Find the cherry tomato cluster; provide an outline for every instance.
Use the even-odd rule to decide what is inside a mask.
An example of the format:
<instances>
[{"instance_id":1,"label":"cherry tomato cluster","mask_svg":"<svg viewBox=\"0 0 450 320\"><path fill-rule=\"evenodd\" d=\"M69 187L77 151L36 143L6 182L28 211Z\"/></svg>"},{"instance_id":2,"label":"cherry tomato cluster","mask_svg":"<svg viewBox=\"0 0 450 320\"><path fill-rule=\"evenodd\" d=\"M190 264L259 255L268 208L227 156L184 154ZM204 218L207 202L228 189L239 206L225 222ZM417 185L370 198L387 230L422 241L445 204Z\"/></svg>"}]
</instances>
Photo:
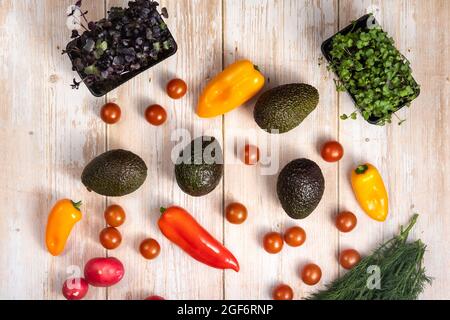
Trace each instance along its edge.
<instances>
[{"instance_id":1,"label":"cherry tomato cluster","mask_svg":"<svg viewBox=\"0 0 450 320\"><path fill-rule=\"evenodd\" d=\"M275 254L280 252L283 247L285 242L290 246L294 247L298 247L304 244L306 240L306 233L304 229L298 226L295 226L288 229L284 234L284 237L281 233L275 232L271 232L265 235L263 239L263 246L266 251L271 254Z\"/></svg>"},{"instance_id":2,"label":"cherry tomato cluster","mask_svg":"<svg viewBox=\"0 0 450 320\"><path fill-rule=\"evenodd\" d=\"M345 233L351 232L356 227L357 223L357 219L355 215L351 212L346 211L338 214L335 221L336 226L339 231ZM341 252L339 258L339 262L343 268L347 269L347 270L351 269L360 262L361 258L359 252L353 249L349 249Z\"/></svg>"},{"instance_id":3,"label":"cherry tomato cluster","mask_svg":"<svg viewBox=\"0 0 450 320\"><path fill-rule=\"evenodd\" d=\"M103 247L108 250L112 250L118 248L123 240L120 232L117 228L125 222L126 218L126 214L123 208L118 205L111 205L105 210L104 215L105 220L109 227L107 227L100 232L99 240ZM139 251L144 258L149 260L154 259L160 254L160 245L155 239L146 239L140 244ZM78 279L80 283L75 289L70 289L74 286L67 286L70 284L66 281L63 290L64 296L68 299L78 300L83 298L86 295L88 286L83 284L84 279ZM147 298L144 300L165 300L162 297L154 295Z\"/></svg>"},{"instance_id":4,"label":"cherry tomato cluster","mask_svg":"<svg viewBox=\"0 0 450 320\"><path fill-rule=\"evenodd\" d=\"M339 161L343 158L344 154L344 148L339 142L335 141L329 141L322 146L321 155L324 160L328 162L335 162ZM356 227L357 223L357 219L355 215L351 212L346 211L338 214L335 221L335 224L338 230L344 233L350 232ZM339 261L342 267L346 269L350 269L354 267L359 262L361 258L359 253L356 250L350 249L344 251L340 254Z\"/></svg>"},{"instance_id":5,"label":"cherry tomato cluster","mask_svg":"<svg viewBox=\"0 0 450 320\"><path fill-rule=\"evenodd\" d=\"M148 107L145 112L145 117L147 121L151 124L155 126L159 126L165 123L167 119L167 112L161 105L155 104ZM121 108L115 103L107 103L101 108L100 115L102 120L106 123L111 125L119 122L121 118ZM177 100L182 98L186 95L188 88L186 82L180 79L173 79L167 84L166 91L167 95L171 98Z\"/></svg>"},{"instance_id":6,"label":"cherry tomato cluster","mask_svg":"<svg viewBox=\"0 0 450 320\"><path fill-rule=\"evenodd\" d=\"M99 238L100 242L105 249L109 250L113 250L119 247L122 241L122 237L120 232L117 228L124 223L126 218L126 214L124 210L121 206L117 205L111 205L105 210L104 215L105 220L109 227L104 228L100 233Z\"/></svg>"},{"instance_id":7,"label":"cherry tomato cluster","mask_svg":"<svg viewBox=\"0 0 450 320\"><path fill-rule=\"evenodd\" d=\"M271 232L266 234L263 239L263 246L266 252L273 254L281 252L285 241L289 246L296 247L302 246L306 240L306 233L304 229L298 226L293 226L285 231L284 235L277 232ZM292 300L294 296L292 288L285 284L280 284L274 288L272 295L273 300ZM321 277L321 271L319 275L316 270L312 270L312 265L307 265L301 273L302 280L307 284L312 285L317 283Z\"/></svg>"},{"instance_id":8,"label":"cherry tomato cluster","mask_svg":"<svg viewBox=\"0 0 450 320\"><path fill-rule=\"evenodd\" d=\"M304 266L300 271L300 276L302 280L305 284L309 286L313 286L320 282L322 277L322 273L321 268L317 265L313 263L309 263ZM273 289L272 296L273 300L292 300L294 296L293 289L288 285L284 284L280 284Z\"/></svg>"},{"instance_id":9,"label":"cherry tomato cluster","mask_svg":"<svg viewBox=\"0 0 450 320\"><path fill-rule=\"evenodd\" d=\"M289 245L295 247L303 245L306 239L306 233L301 227L295 226L288 229L283 235L277 232L271 232L265 235L263 239L263 246L266 251L271 254L279 253L282 249L285 241ZM322 270L317 264L311 263L307 263L300 271L300 277L305 284L309 286L313 286L319 283L322 277ZM335 224L338 230L342 232L350 232L357 226L357 218L352 212L343 212L336 216ZM355 249L349 249L341 252L339 256L339 262L342 267L348 270L350 270L360 262L361 258L360 254ZM272 296L273 300L292 300L294 296L292 288L285 284L280 284L273 289Z\"/></svg>"},{"instance_id":10,"label":"cherry tomato cluster","mask_svg":"<svg viewBox=\"0 0 450 320\"><path fill-rule=\"evenodd\" d=\"M300 246L306 241L306 233L301 227L295 226L286 231L283 237L280 233L272 232L265 235L263 242L264 249L269 253L273 254L278 253L283 249L283 239L288 245L296 247ZM313 286L319 283L322 277L322 270L317 264L309 263L304 266L299 273L302 280L306 285ZM357 219L353 213L349 212L341 212L336 218L335 224L339 231L344 232L350 232L356 227ZM343 268L350 270L360 262L361 258L360 254L355 249L349 249L341 252L339 258L339 262ZM294 295L291 287L285 284L280 284L272 291L272 298L275 300L292 300Z\"/></svg>"}]
</instances>

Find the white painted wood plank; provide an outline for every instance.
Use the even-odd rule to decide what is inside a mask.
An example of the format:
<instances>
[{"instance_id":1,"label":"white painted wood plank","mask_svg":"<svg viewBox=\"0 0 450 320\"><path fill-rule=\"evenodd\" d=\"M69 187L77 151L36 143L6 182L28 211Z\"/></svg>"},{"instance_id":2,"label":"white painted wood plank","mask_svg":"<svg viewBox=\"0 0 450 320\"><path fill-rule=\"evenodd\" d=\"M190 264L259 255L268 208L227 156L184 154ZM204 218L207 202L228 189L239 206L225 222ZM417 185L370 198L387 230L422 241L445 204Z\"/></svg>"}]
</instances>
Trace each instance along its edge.
<instances>
[{"instance_id":1,"label":"white painted wood plank","mask_svg":"<svg viewBox=\"0 0 450 320\"><path fill-rule=\"evenodd\" d=\"M142 299L152 294L160 295L170 299L222 299L223 272L206 266L194 260L163 237L157 226L160 206L180 205L192 213L204 227L221 240L222 236L222 185L205 197L194 198L183 193L176 183L174 175L174 165L170 159L172 150L176 143L171 141L171 135L178 129L185 129L195 138L203 133L212 134L222 142L222 119L202 120L195 115L194 110L200 91L208 78L221 70L222 46L221 2L217 0L211 1L196 1L162 1L161 6L167 6L170 17L167 22L179 46L178 54L131 81L107 97L122 106L123 118L119 124L109 128L108 143L109 149L121 147L135 152L143 157L150 169L146 184L138 192L123 198L109 200L125 207L128 214L128 221L120 229L123 234L124 242L120 248L109 253L110 256L116 256L124 262L127 271L124 280L117 286L109 289L109 298L114 299ZM145 108L155 102L165 107L169 115L167 123L161 127L154 127L147 123L144 117ZM155 237L162 246L161 255L155 260L150 262L141 257L138 250L140 242L148 237ZM189 94L181 100L175 101L170 99L165 92L166 83L174 77L184 79L189 87ZM106 6L123 5L128 1L108 1Z\"/></svg>"},{"instance_id":2,"label":"white painted wood plank","mask_svg":"<svg viewBox=\"0 0 450 320\"><path fill-rule=\"evenodd\" d=\"M232 140L245 141L246 137L253 143L260 146L264 155L268 150L262 146L272 140L277 142L271 156L280 155L272 161L278 167L275 173L292 160L305 157L316 161L322 169L326 179L326 192L320 205L310 217L297 222L286 215L278 201L276 193L277 174L263 175L260 167L246 167L243 163L228 164L226 168L225 193L225 204L238 200L248 207L249 219L245 224L238 226L225 223L225 239L228 246L235 251L243 270L238 274L226 274L225 295L226 299L269 299L274 286L279 283L289 284L295 291L295 298L299 299L312 290L301 282L299 274L300 267L309 262L317 263L323 270L323 283L332 280L337 275L337 265L335 257L338 235L331 220L337 208L337 166L328 164L321 160L317 147L324 139L337 139L337 102L332 83L327 77L326 69L319 67L320 45L325 37L337 30L337 1L245 1L225 1L225 65L242 58L250 59L260 68L268 80L266 89L282 84L297 82L305 82L317 87L322 95L318 109L304 121L299 128L280 136L271 136L260 129L253 120L253 101L225 116L226 161L236 161L236 154L232 147ZM262 239L265 233L271 231L283 232L292 225L300 225L306 230L308 239L304 246L296 249L286 246L279 255L269 255L262 247ZM240 156L243 149L238 149Z\"/></svg>"},{"instance_id":3,"label":"white painted wood plank","mask_svg":"<svg viewBox=\"0 0 450 320\"><path fill-rule=\"evenodd\" d=\"M411 109L406 108L398 113L399 117L408 119L401 127L395 122L385 127L376 127L366 124L362 120L341 122L340 131L345 147L352 152L353 165L368 161L378 166L384 177L389 190L390 202L390 216L386 222L382 224L369 220L358 207L348 184L349 167L342 165L341 176L341 206L355 211L360 219L360 224L357 230L349 235L341 236L341 248L352 246L366 253L379 242L391 238L393 234L398 232L399 226L407 223L414 212L421 213L418 225L410 237L421 238L428 246L428 251L425 257L425 265L429 274L435 278L433 286L427 288L422 296L423 299L444 299L449 297L448 285L450 280L447 270L450 263L448 233L446 229L450 224L450 217L448 213L449 200L445 193L449 188L450 181L445 173L449 166L449 132L445 125L450 118L448 110L449 78L449 51L444 49L449 47L449 40L444 31L449 29L447 16L450 4L446 1L341 1L340 15L342 27L361 16L368 11L373 11L382 26L394 39L398 48L411 62L415 78L422 86L421 96L413 103ZM341 111L350 112L352 104L349 98L344 93L341 97Z\"/></svg>"},{"instance_id":4,"label":"white painted wood plank","mask_svg":"<svg viewBox=\"0 0 450 320\"><path fill-rule=\"evenodd\" d=\"M337 255L339 250L352 247L366 253L383 240L388 238L417 211L422 214L414 234L428 244L425 267L436 280L421 297L425 299L448 299L450 252L447 228L450 224L449 202L444 192L450 189L450 181L445 174L449 166L448 97L450 93L449 39L444 31L449 29L446 13L450 10L448 1L338 1L318 1L224 0L224 31L222 27L222 1L198 0L165 1L171 16L168 23L180 46L178 55L133 80L107 97L122 105L123 118L120 124L108 129L108 148L124 147L142 155L149 166L149 179L141 190L130 196L109 201L125 206L129 219L121 229L124 239L122 246L108 255L120 257L126 267L126 277L119 285L110 289L92 289L89 299L141 299L153 293L172 299L254 299L270 298L272 286L280 282L290 283L299 299L313 289L302 284L298 274L299 267L306 261L318 262L324 273L322 285L338 275ZM75 265L81 268L88 259L106 254L98 242L98 234L103 227L103 213L106 199L86 191L79 178L85 164L105 149L106 129L97 114L105 99L94 99L84 87L79 91L71 91L69 84L73 76L68 59L58 51L68 42L69 32L65 26L65 10L72 1L48 0L43 1L3 0L0 9L0 130L2 181L1 191L0 250L0 299L61 299L60 289L68 266ZM192 113L201 88L222 66L222 30L224 34L224 65L241 58L253 59L270 81L266 88L287 82L302 81L318 86L322 100L317 110L294 132L275 138L279 145L281 166L298 157L308 157L318 162L327 178L327 191L321 205L311 217L297 223L283 213L275 194L276 176L262 176L260 167L249 168L238 162L231 143L255 134L250 141L262 146L269 137L254 124L252 113L254 101L225 117L226 160L225 185L204 198L194 199L183 194L174 181L172 164L168 161L173 144L169 138L175 128L213 130L216 137L222 140L222 119L200 120ZM341 28L367 11L373 9L385 29L393 36L400 50L411 60L415 77L422 86L422 94L410 109L399 113L409 120L399 127L395 123L385 128L371 127L362 120L338 122L338 113L353 111L352 102L342 93L338 102L330 74L318 64L320 42L337 31L338 10ZM172 203L184 206L210 231L225 242L241 263L242 271L238 274L211 269L196 262L165 240L157 229L158 207ZM391 218L381 225L367 218L355 202L349 183L349 170L361 161L370 161L380 168L390 190ZM74 230L65 254L54 259L45 250L44 237L47 214L54 202L63 196L85 201L84 218ZM294 224L304 227L309 235L305 246L297 249L286 247L280 255L270 256L263 251L261 241L263 234L271 230L282 231ZM338 166L326 164L321 160L317 149L323 140L340 138L346 150L346 157ZM231 201L242 201L249 209L249 220L241 227L224 223L222 209ZM336 234L332 219L338 208L353 211L359 218L359 227L349 235ZM191 88L189 96L180 101L170 101L164 92L165 83L175 75L187 80ZM150 127L143 117L145 106L159 102L170 112L168 123L162 128ZM140 240L155 236L163 246L161 256L153 262L144 261L137 252ZM84 1L92 19L104 17L104 0ZM123 4L127 1L111 0L106 5Z\"/></svg>"},{"instance_id":5,"label":"white painted wood plank","mask_svg":"<svg viewBox=\"0 0 450 320\"><path fill-rule=\"evenodd\" d=\"M78 266L82 269L86 260L94 256L102 255L104 251L98 246L96 228L101 223L95 215L101 210L101 203L82 186L80 176L85 162L104 149L104 126L95 114L100 100L92 98L86 89L71 91L70 86L73 76L68 58L61 55L61 50L69 40L70 32L66 27L66 8L72 1L49 0L43 1L6 0L0 3L0 105L2 109L0 120L0 138L1 144L0 163L2 179L0 198L3 204L1 208L0 230L1 238L0 276L1 282L0 299L60 299L62 283L68 275L66 271L70 265ZM61 198L70 198L83 201L84 218L74 229L63 256L53 258L45 249L45 231L48 213L55 202ZM86 6L93 18L99 17L103 10L102 3L87 2ZM105 290L91 290L88 298L105 299Z\"/></svg>"},{"instance_id":6,"label":"white painted wood plank","mask_svg":"<svg viewBox=\"0 0 450 320\"><path fill-rule=\"evenodd\" d=\"M448 175L450 168L450 132L448 124L450 120L450 49L450 40L448 34L450 23L447 17L450 10L450 2L446 1L425 2L416 0L412 3L404 0L400 8L402 25L398 32L406 37L399 44L406 56L411 59L415 76L422 87L421 95L410 111L406 112L409 120L404 128L398 128L390 135L394 137L403 136L401 150L398 143L391 142L390 147L394 151L389 154L395 167L395 175L405 177L393 184L395 192L392 197L402 211L412 210L421 213L419 225L414 234L422 239L429 247L425 258L425 266L431 276L435 278L432 287L428 287L422 296L423 299L450 299L450 277L448 271L450 264L450 235L448 231L450 224L450 199L446 193L450 188L450 179ZM407 198L401 195L407 193Z\"/></svg>"},{"instance_id":7,"label":"white painted wood plank","mask_svg":"<svg viewBox=\"0 0 450 320\"><path fill-rule=\"evenodd\" d=\"M339 206L342 211L349 211L354 213L358 219L357 227L351 233L339 233L339 246L336 251L338 255L341 251L348 249L354 249L360 252L363 256L369 253L383 241L383 224L370 219L360 208L354 196L350 182L350 176L351 172L356 166L367 162L371 163L378 168L384 177L387 171L388 165L384 160L387 151L385 141L385 128L375 127L365 122L363 118L358 113L358 120L353 120L339 121L339 130L340 140L345 149L345 157L339 164L340 173L339 180L339 187L340 193ZM370 2L364 3L362 1L357 3L344 1L340 3L340 14L339 29L344 28L354 20L365 14ZM339 110L340 114L350 114L355 110L354 105L347 93L339 93ZM346 272L340 266L340 275ZM335 78L335 75L330 73L331 77Z\"/></svg>"}]
</instances>

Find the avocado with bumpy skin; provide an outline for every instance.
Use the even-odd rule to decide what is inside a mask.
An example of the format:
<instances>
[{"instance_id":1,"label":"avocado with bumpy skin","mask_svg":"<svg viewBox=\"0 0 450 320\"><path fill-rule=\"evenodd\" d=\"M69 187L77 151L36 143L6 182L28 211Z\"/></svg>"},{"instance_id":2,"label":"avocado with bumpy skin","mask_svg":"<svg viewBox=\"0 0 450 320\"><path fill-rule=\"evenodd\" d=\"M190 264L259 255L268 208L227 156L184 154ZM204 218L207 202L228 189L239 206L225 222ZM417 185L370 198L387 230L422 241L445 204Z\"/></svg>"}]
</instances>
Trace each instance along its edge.
<instances>
[{"instance_id":1,"label":"avocado with bumpy skin","mask_svg":"<svg viewBox=\"0 0 450 320\"><path fill-rule=\"evenodd\" d=\"M176 180L180 188L186 193L192 196L197 197L203 196L213 191L218 185L223 175L223 155L221 147L218 141L213 137L204 136L193 140L181 153L175 166L175 172Z\"/></svg>"},{"instance_id":2,"label":"avocado with bumpy skin","mask_svg":"<svg viewBox=\"0 0 450 320\"><path fill-rule=\"evenodd\" d=\"M272 89L261 95L256 104L254 111L254 118L259 127L270 133L285 133L299 126L311 112L315 110L319 102L319 91L314 87L307 84L286 84Z\"/></svg>"},{"instance_id":3,"label":"avocado with bumpy skin","mask_svg":"<svg viewBox=\"0 0 450 320\"><path fill-rule=\"evenodd\" d=\"M84 169L81 177L83 184L87 187L89 191L93 191L103 196L116 197L124 196L133 192L140 188L145 181L147 176L147 167L144 161L137 155L129 151L119 149L106 152L92 160Z\"/></svg>"},{"instance_id":4,"label":"avocado with bumpy skin","mask_svg":"<svg viewBox=\"0 0 450 320\"><path fill-rule=\"evenodd\" d=\"M325 182L324 177L320 168L315 162L307 159L298 159L289 163L281 172L278 178L277 187L277 195L284 210L292 219L303 219L309 216L316 208L320 202L323 196L325 187Z\"/></svg>"}]
</instances>

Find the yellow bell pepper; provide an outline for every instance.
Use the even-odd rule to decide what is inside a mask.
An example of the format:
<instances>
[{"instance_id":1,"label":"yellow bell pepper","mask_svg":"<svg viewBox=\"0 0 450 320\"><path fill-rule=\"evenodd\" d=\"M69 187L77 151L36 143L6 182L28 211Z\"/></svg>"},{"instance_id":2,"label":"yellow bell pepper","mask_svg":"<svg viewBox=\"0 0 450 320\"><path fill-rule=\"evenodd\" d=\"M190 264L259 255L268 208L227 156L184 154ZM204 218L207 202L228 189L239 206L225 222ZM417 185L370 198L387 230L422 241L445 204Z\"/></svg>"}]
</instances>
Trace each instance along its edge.
<instances>
[{"instance_id":1,"label":"yellow bell pepper","mask_svg":"<svg viewBox=\"0 0 450 320\"><path fill-rule=\"evenodd\" d=\"M258 93L263 87L265 82L265 78L251 62L247 60L242 60L236 62L228 67L214 78L206 87L199 100L197 111L198 116L205 118L210 118L222 115L244 104Z\"/></svg>"},{"instance_id":2,"label":"yellow bell pepper","mask_svg":"<svg viewBox=\"0 0 450 320\"><path fill-rule=\"evenodd\" d=\"M366 164L357 167L352 173L351 178L351 184L357 200L364 211L373 219L381 222L386 220L388 213L388 195L382 178L378 170L372 164Z\"/></svg>"},{"instance_id":3,"label":"yellow bell pepper","mask_svg":"<svg viewBox=\"0 0 450 320\"><path fill-rule=\"evenodd\" d=\"M46 231L46 245L49 252L54 256L60 255L64 249L68 238L74 225L83 218L80 210L81 202L76 203L68 199L64 199L57 202L50 212L48 219Z\"/></svg>"}]
</instances>

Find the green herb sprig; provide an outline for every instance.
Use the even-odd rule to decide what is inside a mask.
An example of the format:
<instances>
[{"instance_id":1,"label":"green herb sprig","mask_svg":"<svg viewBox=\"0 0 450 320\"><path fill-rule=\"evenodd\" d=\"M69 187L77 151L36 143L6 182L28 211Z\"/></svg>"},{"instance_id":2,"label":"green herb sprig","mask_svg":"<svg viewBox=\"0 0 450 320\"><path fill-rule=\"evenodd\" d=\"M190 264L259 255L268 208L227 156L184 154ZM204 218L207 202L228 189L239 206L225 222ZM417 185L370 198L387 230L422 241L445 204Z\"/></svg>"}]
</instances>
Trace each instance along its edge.
<instances>
[{"instance_id":1,"label":"green herb sprig","mask_svg":"<svg viewBox=\"0 0 450 320\"><path fill-rule=\"evenodd\" d=\"M410 223L406 229L402 229L399 235L382 245L370 255L362 259L359 264L346 274L329 285L326 290L320 291L309 297L309 299L316 300L412 300L417 299L419 295L424 289L426 284L431 283L431 279L426 275L425 270L422 264L426 247L420 239L413 242L407 242L408 235L417 220L418 215L414 215ZM369 288L367 283L371 275L368 271L370 266L375 266L379 268L379 273L380 277L379 288Z\"/></svg>"},{"instance_id":2,"label":"green herb sprig","mask_svg":"<svg viewBox=\"0 0 450 320\"><path fill-rule=\"evenodd\" d=\"M352 31L347 34L337 34L332 41L332 49L329 53L332 59L329 69L333 70L340 78L336 81L337 91L343 91L347 90L354 98L357 106L366 120L375 118L379 120L379 124L391 123L392 114L402 106L407 105L418 96L420 88L412 76L412 72L409 61L395 48L393 39L378 26L365 30L360 28ZM343 119L355 117L343 115Z\"/></svg>"}]
</instances>

